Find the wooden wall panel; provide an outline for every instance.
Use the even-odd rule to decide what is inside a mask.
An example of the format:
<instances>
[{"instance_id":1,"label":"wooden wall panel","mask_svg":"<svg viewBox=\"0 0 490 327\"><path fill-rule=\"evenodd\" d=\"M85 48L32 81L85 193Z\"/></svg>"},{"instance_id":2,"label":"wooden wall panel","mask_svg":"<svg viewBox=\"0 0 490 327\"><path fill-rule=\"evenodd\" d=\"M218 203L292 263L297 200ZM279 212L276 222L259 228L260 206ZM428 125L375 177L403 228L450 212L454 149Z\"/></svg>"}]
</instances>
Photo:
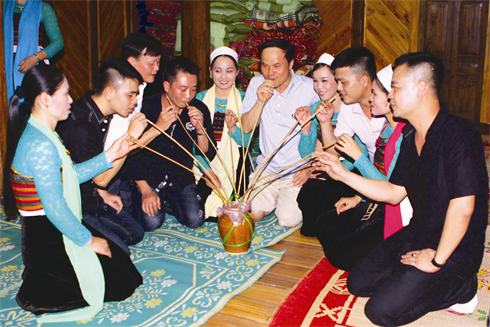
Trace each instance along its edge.
<instances>
[{"instance_id":1,"label":"wooden wall panel","mask_svg":"<svg viewBox=\"0 0 490 327\"><path fill-rule=\"evenodd\" d=\"M54 1L54 9L56 13L59 27L63 35L65 55L56 65L65 73L70 86L70 94L74 100L79 98L84 95L87 90L92 89L92 70L93 62L91 52L92 47L91 40L91 29L90 25L91 7L91 1Z\"/></svg>"},{"instance_id":2,"label":"wooden wall panel","mask_svg":"<svg viewBox=\"0 0 490 327\"><path fill-rule=\"evenodd\" d=\"M486 55L486 44L488 37L488 23L489 4L488 0L455 1L449 0L423 0L420 9L420 50L436 54L443 59L445 66L445 81L440 97L442 102L447 104L451 112L474 122L481 122L485 111L484 76L485 62L488 61L488 52Z\"/></svg>"},{"instance_id":3,"label":"wooden wall panel","mask_svg":"<svg viewBox=\"0 0 490 327\"><path fill-rule=\"evenodd\" d=\"M489 9L488 18L487 28L486 43L486 48L484 70L483 92L482 101L482 108L481 113L480 122L486 123L490 123L490 11Z\"/></svg>"},{"instance_id":4,"label":"wooden wall panel","mask_svg":"<svg viewBox=\"0 0 490 327\"><path fill-rule=\"evenodd\" d=\"M316 56L317 58L325 52L327 52L334 55L351 46L351 34L352 26L351 22L352 18L352 1L350 0L327 1L321 0L314 0L313 2L319 10L319 13L324 23L320 30L320 34L318 40Z\"/></svg>"},{"instance_id":5,"label":"wooden wall panel","mask_svg":"<svg viewBox=\"0 0 490 327\"><path fill-rule=\"evenodd\" d=\"M426 51L441 57L445 63L450 63L452 60L451 56L452 44L452 31L448 25L449 23L454 21L453 13L448 2L443 2L431 1L430 3L424 4L423 10L427 18L422 22L420 32L420 34L423 36L419 38L425 41L419 51ZM445 64L445 75L446 77L445 86L447 86L451 75L451 64ZM441 98L445 99L449 97L448 92L450 88L446 87L441 91ZM430 31L438 31L437 33L433 33Z\"/></svg>"},{"instance_id":6,"label":"wooden wall panel","mask_svg":"<svg viewBox=\"0 0 490 327\"><path fill-rule=\"evenodd\" d=\"M335 54L353 45L353 32L353 17L364 17L364 37L358 37L357 43L364 45L376 55L378 70L392 62L400 55L407 52L417 50L418 42L418 30L419 0L364 0L364 6L355 6L357 0L344 0L330 1L314 0L313 2L319 10L319 13L325 23L321 28L317 48L317 57L324 52ZM357 8L364 8L365 13L352 13Z\"/></svg>"},{"instance_id":7,"label":"wooden wall panel","mask_svg":"<svg viewBox=\"0 0 490 327\"><path fill-rule=\"evenodd\" d=\"M452 58L451 66L452 72L449 87L450 96L448 102L450 111L471 121L479 122L481 117L483 80L483 73L485 61L485 48L487 26L488 2L484 0L482 1L462 1L459 5L459 15L454 20L453 48L451 52Z\"/></svg>"},{"instance_id":8,"label":"wooden wall panel","mask_svg":"<svg viewBox=\"0 0 490 327\"><path fill-rule=\"evenodd\" d=\"M366 1L365 46L373 52L376 58L378 70L393 62L398 57L402 54L410 51L411 42L417 44L416 40L411 40L411 35L413 26L412 21L414 19L411 15L414 7L419 5L418 1L405 0L401 1L389 0L372 0Z\"/></svg>"},{"instance_id":9,"label":"wooden wall panel","mask_svg":"<svg viewBox=\"0 0 490 327\"><path fill-rule=\"evenodd\" d=\"M127 32L126 7L126 1L115 0L117 1L98 1L98 45L99 43L98 52L99 61L112 57L121 57L121 47Z\"/></svg>"},{"instance_id":10,"label":"wooden wall panel","mask_svg":"<svg viewBox=\"0 0 490 327\"><path fill-rule=\"evenodd\" d=\"M202 91L211 87L210 83L208 67L210 66L209 58L210 52L210 5L209 1L183 1L181 9L182 11L182 55L192 59L201 68L199 76L200 85L199 86L199 91Z\"/></svg>"},{"instance_id":11,"label":"wooden wall panel","mask_svg":"<svg viewBox=\"0 0 490 327\"><path fill-rule=\"evenodd\" d=\"M98 65L101 60L111 57L119 57L123 40L128 31L127 20L127 1L93 1L89 0L79 1L54 0L53 5L63 37L65 45L65 55L56 65L65 72L71 89L70 94L75 100L84 95L86 91L94 89L96 81Z\"/></svg>"},{"instance_id":12,"label":"wooden wall panel","mask_svg":"<svg viewBox=\"0 0 490 327\"><path fill-rule=\"evenodd\" d=\"M481 3L466 3L462 2L461 6L459 22L461 27L457 38L458 44L461 48L460 54L465 55L478 55L481 48L481 36L482 32L480 27L484 18L486 21L486 17L482 18Z\"/></svg>"},{"instance_id":13,"label":"wooden wall panel","mask_svg":"<svg viewBox=\"0 0 490 327\"><path fill-rule=\"evenodd\" d=\"M452 35L449 25L449 22L454 20L451 9L448 3L440 2L431 2L427 7L428 22L425 26L426 42L431 52L443 55L447 51L449 53L451 46L451 40L450 36ZM437 30L439 33L431 33L432 30Z\"/></svg>"},{"instance_id":14,"label":"wooden wall panel","mask_svg":"<svg viewBox=\"0 0 490 327\"><path fill-rule=\"evenodd\" d=\"M56 64L65 74L70 85L70 94L75 100L83 96L87 90L94 89L99 60L120 55L120 49L125 36L128 32L128 13L129 1L113 0L109 1L103 0L82 0L78 1L66 0L49 0L57 16L58 24L64 39L64 55ZM2 83L0 93L0 173L2 173L3 164L5 156L6 122L8 110L4 86ZM5 80L3 65L3 51L0 52L0 80ZM3 40L3 24L0 24L0 40ZM4 193L0 182L0 196ZM1 50L4 44L0 43ZM0 21L2 15L0 10Z\"/></svg>"}]
</instances>

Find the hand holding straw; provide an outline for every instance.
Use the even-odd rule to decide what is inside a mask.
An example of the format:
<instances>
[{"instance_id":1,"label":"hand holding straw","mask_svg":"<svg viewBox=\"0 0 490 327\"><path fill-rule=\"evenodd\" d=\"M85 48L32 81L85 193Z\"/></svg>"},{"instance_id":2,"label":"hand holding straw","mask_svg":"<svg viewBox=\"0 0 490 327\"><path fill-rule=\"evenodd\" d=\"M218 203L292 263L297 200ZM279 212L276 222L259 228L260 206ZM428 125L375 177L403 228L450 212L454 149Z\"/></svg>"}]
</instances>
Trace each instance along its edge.
<instances>
[{"instance_id":1,"label":"hand holding straw","mask_svg":"<svg viewBox=\"0 0 490 327\"><path fill-rule=\"evenodd\" d=\"M256 184L272 176L276 176L276 177L281 173L292 167L293 167L303 162L305 162L315 158L319 156L314 154L316 153L314 152L294 163L275 172L267 176L261 178L255 181L254 185L251 185L249 189L245 192L244 197L244 199L247 194L247 198L251 193ZM338 140L334 140L334 141L322 147L320 151L323 151L335 145L337 141Z\"/></svg>"},{"instance_id":2,"label":"hand holding straw","mask_svg":"<svg viewBox=\"0 0 490 327\"><path fill-rule=\"evenodd\" d=\"M176 117L183 129L186 133L189 138L197 148L200 148L198 144L196 143L187 130L184 125L180 118L180 117L176 112ZM205 128L201 125L201 127L208 139L209 143L211 143L214 147L218 156L218 158L220 158L218 154L217 150L214 144L207 133ZM191 154L192 157L199 166L203 171L206 170L198 160L192 155ZM173 106L175 106L167 94L166 97L169 103ZM203 151L202 153L203 155L210 164L211 161ZM229 172L227 171L226 166L223 165L227 174L228 178L230 178ZM176 140L175 142L180 146L180 145ZM186 106L189 107L188 103L186 103ZM215 181L214 185L218 185ZM210 169L212 170L212 168L210 165ZM215 175L217 174L213 171ZM222 164L224 163L221 160ZM224 189L220 190L223 191Z\"/></svg>"},{"instance_id":3,"label":"hand holding straw","mask_svg":"<svg viewBox=\"0 0 490 327\"><path fill-rule=\"evenodd\" d=\"M129 135L130 141L144 149L146 149L156 154L186 170L194 174L198 175L198 177L202 178L206 181L216 186L217 191L213 190L222 201L226 202L227 200L219 191L216 185L213 181L211 181L204 177L204 175L200 174L197 173L187 167L176 161L164 155L153 149L152 149L141 143L136 139ZM155 125L149 121L152 125L158 129L160 129Z\"/></svg>"},{"instance_id":4,"label":"hand holding straw","mask_svg":"<svg viewBox=\"0 0 490 327\"><path fill-rule=\"evenodd\" d=\"M274 154L278 151L287 140L288 138L293 132L296 127L299 123L299 121L306 115L306 111L301 118L300 117L292 127L290 130L279 144L266 158L262 164L259 170L254 177L253 182L252 180L251 184L252 189L254 184L255 183L262 173ZM323 108L319 109L321 110L316 110L312 116L304 123L300 125L300 128L303 128L305 124L306 124L318 114ZM329 101L329 103L332 103L335 99L335 97L332 97Z\"/></svg>"},{"instance_id":5,"label":"hand holding straw","mask_svg":"<svg viewBox=\"0 0 490 327\"><path fill-rule=\"evenodd\" d=\"M245 159L248 154L251 142L257 126L263 111L264 106L267 101L264 101L260 109L259 114L256 119L254 126L251 132L251 136L247 145L243 158ZM245 165L242 165L242 168L240 173L239 182L239 190L241 186L241 182L244 178L244 173ZM240 114L238 112L239 123L240 121L240 126L243 126L242 123ZM267 90L267 94L270 94L269 93L273 87L274 86L270 86ZM242 131L242 143L243 141L243 129Z\"/></svg>"},{"instance_id":6,"label":"hand holding straw","mask_svg":"<svg viewBox=\"0 0 490 327\"><path fill-rule=\"evenodd\" d=\"M151 121L147 119L147 122L157 129L159 131L166 136L175 143L187 154L192 157L196 163L197 161L197 163L203 171L206 170L204 166L196 159L194 155L193 155L184 147L177 141L171 136ZM212 184L216 186L218 186L217 185L216 181L212 181ZM150 149L150 148L145 147L145 148ZM184 130L187 130L184 128L183 126Z\"/></svg>"},{"instance_id":7,"label":"hand holding straw","mask_svg":"<svg viewBox=\"0 0 490 327\"><path fill-rule=\"evenodd\" d=\"M236 187L233 182L233 180L229 171L224 162L223 158L219 155L217 147L211 139L205 128L203 126L199 120L196 120L198 124L204 132L204 133L208 140L209 144L211 144L214 148L216 152L216 155L224 168L228 178L233 187L234 193L237 193L236 188ZM186 105L188 109L189 107L189 106L187 102ZM179 121L182 123L179 117ZM210 163L211 161L207 158Z\"/></svg>"},{"instance_id":8,"label":"hand holding straw","mask_svg":"<svg viewBox=\"0 0 490 327\"><path fill-rule=\"evenodd\" d=\"M310 121L320 112L325 108L324 105L325 104L320 103L315 110L314 114L304 123L299 126L302 128ZM327 103L327 104L331 104L332 103L336 100L334 95Z\"/></svg>"}]
</instances>

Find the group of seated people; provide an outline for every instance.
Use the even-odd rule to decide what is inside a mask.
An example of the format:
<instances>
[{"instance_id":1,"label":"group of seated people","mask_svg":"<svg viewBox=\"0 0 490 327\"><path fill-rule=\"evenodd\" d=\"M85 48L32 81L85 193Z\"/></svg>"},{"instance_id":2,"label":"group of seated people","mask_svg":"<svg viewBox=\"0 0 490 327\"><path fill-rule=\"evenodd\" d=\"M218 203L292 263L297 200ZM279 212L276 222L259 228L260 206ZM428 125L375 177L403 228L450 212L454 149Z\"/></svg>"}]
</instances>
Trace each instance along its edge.
<instances>
[{"instance_id":1,"label":"group of seated people","mask_svg":"<svg viewBox=\"0 0 490 327\"><path fill-rule=\"evenodd\" d=\"M471 312L476 305L477 273L483 255L487 210L487 175L481 137L470 123L449 113L438 97L444 80L443 60L426 52L406 54L376 73L375 56L365 47L348 48L337 55L323 54L313 68L311 78L293 73L295 49L286 39L266 40L259 48L262 74L252 78L245 93L234 86L238 70L238 54L225 46L211 52L209 69L215 85L197 94L200 67L188 57L175 57L163 67L163 92L143 98L147 83L153 83L160 66L162 45L147 34L129 34L122 45L122 57L101 61L96 88L73 103L64 73L52 66L38 65L28 70L10 101L7 158L10 169L5 185L5 212L18 208L22 221L22 254L26 266L17 299L21 307L41 316L40 323L90 319L106 302L127 299L143 281L130 259L130 246L141 241L145 233L159 229L168 213L189 228L198 228L207 219L214 221L222 202L219 191L232 198L248 179L252 215L257 222L274 211L280 226L293 227L303 222L301 234L319 239L328 260L336 267L349 271L348 288L353 295L370 297L365 309L367 317L376 324L390 326L407 324L432 311L450 307L461 312ZM252 172L246 152L257 128L260 152ZM32 108L28 122L23 121L18 109L21 98Z\"/></svg>"}]
</instances>

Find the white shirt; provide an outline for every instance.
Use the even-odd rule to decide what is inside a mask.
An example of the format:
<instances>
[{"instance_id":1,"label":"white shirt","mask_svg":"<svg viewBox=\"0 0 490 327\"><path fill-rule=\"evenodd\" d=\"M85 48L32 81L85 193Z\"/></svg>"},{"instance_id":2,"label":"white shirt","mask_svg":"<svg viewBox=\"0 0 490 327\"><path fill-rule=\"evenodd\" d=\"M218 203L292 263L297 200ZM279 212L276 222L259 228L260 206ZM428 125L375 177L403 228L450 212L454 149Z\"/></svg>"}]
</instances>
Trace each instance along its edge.
<instances>
[{"instance_id":1,"label":"white shirt","mask_svg":"<svg viewBox=\"0 0 490 327\"><path fill-rule=\"evenodd\" d=\"M352 137L355 133L366 146L369 153L369 158L372 163L376 149L375 143L379 136L381 130L386 119L384 116L380 117L373 117L370 119L365 115L361 108L361 106L357 103L349 105L342 103L338 116L338 120L334 132L335 137L338 137L343 134L347 134Z\"/></svg>"},{"instance_id":2,"label":"white shirt","mask_svg":"<svg viewBox=\"0 0 490 327\"><path fill-rule=\"evenodd\" d=\"M107 133L105 142L104 146L104 150L109 149L115 141L125 134L128 130L132 117L137 113L141 111L144 90L147 84L148 83L144 83L139 86L139 93L137 96L137 106L131 114L126 118L121 117L117 114L114 114L109 126L109 129Z\"/></svg>"},{"instance_id":3,"label":"white shirt","mask_svg":"<svg viewBox=\"0 0 490 327\"><path fill-rule=\"evenodd\" d=\"M291 69L292 80L284 92L280 93L275 90L269 101L264 106L260 120L259 142L261 153L257 159L257 164L261 165L265 159L280 143L297 121L293 116L297 108L304 106L308 106L320 100L313 88L313 82L311 78L295 74ZM265 169L266 173L270 174L301 160L301 156L298 149L298 145L300 138L300 129L298 124L289 139L273 157ZM257 90L260 85L264 83L265 79L263 75L259 75L254 77L250 82L239 113L243 114L251 110L258 100L257 94ZM287 169L280 177L292 178L294 172L300 165Z\"/></svg>"}]
</instances>

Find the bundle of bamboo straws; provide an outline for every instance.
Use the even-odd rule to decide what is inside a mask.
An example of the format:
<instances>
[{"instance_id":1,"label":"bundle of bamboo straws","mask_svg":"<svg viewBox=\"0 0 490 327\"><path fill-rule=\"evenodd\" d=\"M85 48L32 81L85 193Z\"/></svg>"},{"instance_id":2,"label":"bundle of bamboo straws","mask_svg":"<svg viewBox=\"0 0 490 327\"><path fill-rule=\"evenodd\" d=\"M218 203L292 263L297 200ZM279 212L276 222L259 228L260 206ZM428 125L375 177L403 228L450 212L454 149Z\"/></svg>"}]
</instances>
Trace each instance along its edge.
<instances>
[{"instance_id":1,"label":"bundle of bamboo straws","mask_svg":"<svg viewBox=\"0 0 490 327\"><path fill-rule=\"evenodd\" d=\"M224 190L214 178L209 179L202 174L198 173L176 161L144 145L134 138L129 136L131 141L139 146L156 154L186 170L210 183L214 186L213 191L220 198L224 205L229 205L234 202L248 202L252 192L257 184L267 178L275 177L278 178L279 174L290 168L302 163L304 163L316 157L313 153L292 164L277 171L263 178L259 178L272 158L286 142L300 122L306 113L297 121L276 148L267 156L243 195L241 200L237 191L234 175L230 173L223 160L219 154L218 150L200 121L196 120L206 136L209 142L214 147L217 156L224 168L234 190L234 193L230 198L224 194ZM147 118L147 122L175 143L187 154L194 159L194 164L198 166L203 172L207 169L196 159L196 157L171 136ZM301 129L307 124L324 108L321 103L316 109L314 113L307 121L300 125ZM199 147L195 140L192 138L180 119L179 115L176 113L177 119L188 136L193 142L194 146ZM265 101L261 107L253 128L251 135L253 135L260 119L265 103ZM241 146L243 158L247 156L252 138L250 138L246 147ZM243 164L240 172L238 190L241 190L241 184L244 178L244 171L245 165ZM336 143L336 139L334 141L322 147L322 151L328 149ZM240 126L242 126L241 117L239 110L237 114ZM262 188L266 187L275 180L271 179ZM175 106L168 96L166 95L170 105ZM202 153L208 162L211 162L203 151ZM331 103L336 99L333 97L326 103ZM244 142L243 129L242 131L242 145ZM231 142L233 142L230 136L230 147L232 146ZM232 172L236 171L233 166ZM185 106L189 107L187 102ZM238 109L238 104L235 105Z\"/></svg>"}]
</instances>

